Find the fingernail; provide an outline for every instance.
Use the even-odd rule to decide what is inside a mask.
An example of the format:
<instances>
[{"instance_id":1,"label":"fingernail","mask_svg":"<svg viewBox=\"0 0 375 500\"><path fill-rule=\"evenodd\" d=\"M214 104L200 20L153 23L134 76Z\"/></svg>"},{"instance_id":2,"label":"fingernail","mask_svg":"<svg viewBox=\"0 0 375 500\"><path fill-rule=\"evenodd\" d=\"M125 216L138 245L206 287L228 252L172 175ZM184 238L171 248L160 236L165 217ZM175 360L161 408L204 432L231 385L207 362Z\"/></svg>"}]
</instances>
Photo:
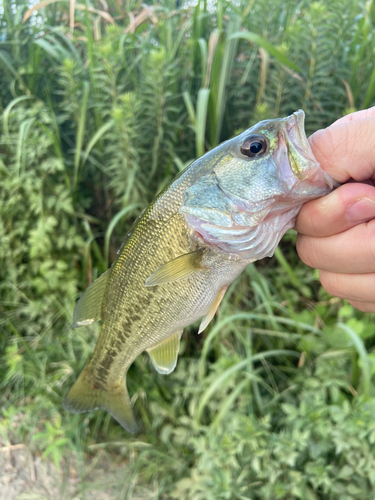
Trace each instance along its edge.
<instances>
[{"instance_id":1,"label":"fingernail","mask_svg":"<svg viewBox=\"0 0 375 500\"><path fill-rule=\"evenodd\" d=\"M347 211L347 215L348 219L352 222L359 222L369 220L375 218L375 202L368 198L364 197L357 201L352 205L351 205Z\"/></svg>"}]
</instances>

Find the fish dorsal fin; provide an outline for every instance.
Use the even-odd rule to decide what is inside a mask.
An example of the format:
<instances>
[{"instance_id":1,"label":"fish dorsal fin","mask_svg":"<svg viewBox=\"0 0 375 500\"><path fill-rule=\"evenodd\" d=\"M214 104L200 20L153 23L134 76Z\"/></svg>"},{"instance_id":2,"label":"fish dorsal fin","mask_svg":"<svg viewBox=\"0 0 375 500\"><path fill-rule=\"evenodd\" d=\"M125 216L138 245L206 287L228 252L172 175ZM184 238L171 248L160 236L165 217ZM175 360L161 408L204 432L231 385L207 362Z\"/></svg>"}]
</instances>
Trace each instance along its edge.
<instances>
[{"instance_id":1,"label":"fish dorsal fin","mask_svg":"<svg viewBox=\"0 0 375 500\"><path fill-rule=\"evenodd\" d=\"M176 366L178 355L180 343L180 338L182 334L182 331L173 335L164 341L149 349L147 351L150 357L155 368L159 373L164 374L168 374L172 372Z\"/></svg>"},{"instance_id":2,"label":"fish dorsal fin","mask_svg":"<svg viewBox=\"0 0 375 500\"><path fill-rule=\"evenodd\" d=\"M220 289L220 290L218 294L206 315L203 317L200 325L198 333L200 334L206 328L213 318L223 298L228 287L229 286L225 286Z\"/></svg>"},{"instance_id":3,"label":"fish dorsal fin","mask_svg":"<svg viewBox=\"0 0 375 500\"><path fill-rule=\"evenodd\" d=\"M145 283L148 287L186 279L205 268L202 264L203 249L199 249L199 250L186 254L180 256L159 267L155 272L148 277Z\"/></svg>"},{"instance_id":4,"label":"fish dorsal fin","mask_svg":"<svg viewBox=\"0 0 375 500\"><path fill-rule=\"evenodd\" d=\"M75 328L91 324L95 321L102 319L102 305L104 293L109 276L109 270L104 273L91 284L81 296L75 308L73 316L73 327Z\"/></svg>"}]
</instances>

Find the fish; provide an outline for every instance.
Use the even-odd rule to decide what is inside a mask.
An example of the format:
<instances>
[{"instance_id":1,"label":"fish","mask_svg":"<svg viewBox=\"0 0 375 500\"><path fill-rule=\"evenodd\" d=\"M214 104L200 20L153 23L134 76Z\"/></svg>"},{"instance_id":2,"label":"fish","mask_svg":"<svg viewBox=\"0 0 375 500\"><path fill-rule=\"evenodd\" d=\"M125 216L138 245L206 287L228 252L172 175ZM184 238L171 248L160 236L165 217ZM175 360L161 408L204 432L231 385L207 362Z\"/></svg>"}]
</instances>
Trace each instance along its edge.
<instances>
[{"instance_id":1,"label":"fish","mask_svg":"<svg viewBox=\"0 0 375 500\"><path fill-rule=\"evenodd\" d=\"M304 131L304 112L299 110L287 117L261 121L237 136L221 144L192 163L165 188L136 219L113 265L87 288L77 303L73 317L73 327L80 327L101 320L102 326L92 357L63 401L63 407L73 413L81 413L100 408L107 410L128 432L134 433L137 427L126 385L126 375L131 364L143 351L147 352L155 369L161 374L170 374L176 366L182 332L189 325L201 319L198 333L202 332L213 318L228 287L250 263L272 255L285 232L292 227L303 203L328 194L335 186L335 181L323 171L313 154Z\"/></svg>"}]
</instances>

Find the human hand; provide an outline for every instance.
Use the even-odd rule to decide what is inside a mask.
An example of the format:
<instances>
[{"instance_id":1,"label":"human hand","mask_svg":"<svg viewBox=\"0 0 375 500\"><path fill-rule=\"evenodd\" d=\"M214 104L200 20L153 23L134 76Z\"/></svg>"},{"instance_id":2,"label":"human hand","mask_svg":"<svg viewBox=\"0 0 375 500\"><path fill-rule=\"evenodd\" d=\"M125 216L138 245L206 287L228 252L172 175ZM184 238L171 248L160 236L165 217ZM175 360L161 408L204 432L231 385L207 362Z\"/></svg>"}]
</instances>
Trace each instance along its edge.
<instances>
[{"instance_id":1,"label":"human hand","mask_svg":"<svg viewBox=\"0 0 375 500\"><path fill-rule=\"evenodd\" d=\"M304 204L298 216L295 227L298 233L297 250L300 257L306 264L319 270L320 281L327 292L334 296L347 299L353 306L362 311L375 312L375 123L375 107L367 110L356 112L339 119L326 129L315 132L309 139L312 150L321 167L336 180L342 184L350 180L358 181L344 184L328 195Z\"/></svg>"}]
</instances>

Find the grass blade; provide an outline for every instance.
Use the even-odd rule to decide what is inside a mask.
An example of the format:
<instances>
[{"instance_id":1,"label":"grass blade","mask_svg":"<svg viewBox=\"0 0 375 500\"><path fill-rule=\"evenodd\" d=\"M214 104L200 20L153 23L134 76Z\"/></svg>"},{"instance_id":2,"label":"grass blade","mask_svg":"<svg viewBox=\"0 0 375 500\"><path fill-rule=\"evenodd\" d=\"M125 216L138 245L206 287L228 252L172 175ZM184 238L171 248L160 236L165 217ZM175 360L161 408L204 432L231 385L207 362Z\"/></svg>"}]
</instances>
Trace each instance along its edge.
<instances>
[{"instance_id":1,"label":"grass blade","mask_svg":"<svg viewBox=\"0 0 375 500\"><path fill-rule=\"evenodd\" d=\"M345 324L340 323L336 325L344 331L351 340L358 354L359 358L361 362L361 367L363 386L363 391L366 397L369 395L371 380L371 364L363 341L355 331Z\"/></svg>"},{"instance_id":2,"label":"grass blade","mask_svg":"<svg viewBox=\"0 0 375 500\"><path fill-rule=\"evenodd\" d=\"M3 119L4 131L6 135L9 135L9 128L8 124L9 120L9 116L12 109L18 103L28 99L34 99L34 96L27 95L23 95L12 100L7 106L3 113Z\"/></svg>"},{"instance_id":3,"label":"grass blade","mask_svg":"<svg viewBox=\"0 0 375 500\"><path fill-rule=\"evenodd\" d=\"M210 93L210 89L201 88L198 93L196 119L196 153L198 158L204 154L205 150L205 136L207 116L208 101Z\"/></svg>"},{"instance_id":4,"label":"grass blade","mask_svg":"<svg viewBox=\"0 0 375 500\"><path fill-rule=\"evenodd\" d=\"M217 145L220 141L220 137L226 102L226 91L228 82L232 72L232 69L235 58L235 54L237 46L237 40L230 35L235 29L239 27L239 20L237 17L236 19L232 19L228 25L227 32L228 37L225 43L222 60L220 66L220 70L218 90L215 99L217 111L216 113L215 134L214 144L211 144L211 146ZM217 55L221 54L216 53Z\"/></svg>"},{"instance_id":5,"label":"grass blade","mask_svg":"<svg viewBox=\"0 0 375 500\"><path fill-rule=\"evenodd\" d=\"M370 106L370 104L374 104L375 94L375 68L374 68L371 75L369 84L362 104L362 108L366 108Z\"/></svg>"},{"instance_id":6,"label":"grass blade","mask_svg":"<svg viewBox=\"0 0 375 500\"><path fill-rule=\"evenodd\" d=\"M206 86L205 81L206 81L207 61L208 56L207 51L207 43L205 39L201 37L198 41L200 49L201 55L201 86L202 88Z\"/></svg>"},{"instance_id":7,"label":"grass blade","mask_svg":"<svg viewBox=\"0 0 375 500\"><path fill-rule=\"evenodd\" d=\"M218 377L215 380L205 392L200 399L200 403L196 411L195 418L196 422L199 422L203 411L211 396L233 375L245 367L251 361L253 362L265 358L275 356L292 356L299 357L300 353L296 351L286 350L271 350L269 351L263 352L256 354L237 363L225 371Z\"/></svg>"},{"instance_id":8,"label":"grass blade","mask_svg":"<svg viewBox=\"0 0 375 500\"><path fill-rule=\"evenodd\" d=\"M299 73L302 71L296 64L291 61L284 55L275 47L267 41L260 36L252 32L237 32L233 34L230 38L235 39L242 39L250 41L258 45L267 51L271 55L274 57L282 64Z\"/></svg>"},{"instance_id":9,"label":"grass blade","mask_svg":"<svg viewBox=\"0 0 375 500\"><path fill-rule=\"evenodd\" d=\"M62 2L66 3L69 1L67 0L45 0L43 1L38 3L28 9L24 15L23 19L23 23L25 23L33 13L38 11L49 5L53 3Z\"/></svg>"},{"instance_id":10,"label":"grass blade","mask_svg":"<svg viewBox=\"0 0 375 500\"><path fill-rule=\"evenodd\" d=\"M98 130L97 131L89 143L86 149L82 159L81 168L84 165L92 149L99 139L108 131L112 128L114 124L114 120L111 120L105 124Z\"/></svg>"},{"instance_id":11,"label":"grass blade","mask_svg":"<svg viewBox=\"0 0 375 500\"><path fill-rule=\"evenodd\" d=\"M301 288L302 284L298 276L296 275L291 267L287 261L280 248L278 246L275 251L274 255L278 262L281 266L287 273L293 286L297 288Z\"/></svg>"},{"instance_id":12,"label":"grass blade","mask_svg":"<svg viewBox=\"0 0 375 500\"><path fill-rule=\"evenodd\" d=\"M183 97L188 114L193 127L196 127L196 116L193 103L189 92L185 91L184 93L183 91Z\"/></svg>"},{"instance_id":13,"label":"grass blade","mask_svg":"<svg viewBox=\"0 0 375 500\"><path fill-rule=\"evenodd\" d=\"M0 59L4 64L5 66L14 77L17 81L18 80L21 86L25 91L25 92L29 93L29 90L25 87L21 77L17 71L12 63L12 60L6 52L2 50L0 50Z\"/></svg>"},{"instance_id":14,"label":"grass blade","mask_svg":"<svg viewBox=\"0 0 375 500\"><path fill-rule=\"evenodd\" d=\"M130 213L134 210L142 206L138 203L136 204L132 204L124 208L113 217L107 229L105 234L104 247L104 260L107 264L108 268L109 250L110 238L115 227L122 217Z\"/></svg>"},{"instance_id":15,"label":"grass blade","mask_svg":"<svg viewBox=\"0 0 375 500\"><path fill-rule=\"evenodd\" d=\"M23 145L27 138L31 125L35 122L35 118L30 118L22 121L19 131L17 144L16 163L16 174L19 178L22 162L22 154L24 150Z\"/></svg>"},{"instance_id":16,"label":"grass blade","mask_svg":"<svg viewBox=\"0 0 375 500\"><path fill-rule=\"evenodd\" d=\"M48 41L45 39L39 39L34 42L34 43L42 48L48 54L54 59L58 62L61 62L62 59L69 59L69 53L59 44L53 44Z\"/></svg>"},{"instance_id":17,"label":"grass blade","mask_svg":"<svg viewBox=\"0 0 375 500\"><path fill-rule=\"evenodd\" d=\"M231 393L224 402L221 407L220 410L215 418L212 423L211 428L215 429L223 419L237 398L244 390L249 383L248 379L246 377Z\"/></svg>"},{"instance_id":18,"label":"grass blade","mask_svg":"<svg viewBox=\"0 0 375 500\"><path fill-rule=\"evenodd\" d=\"M78 172L83 142L85 127L87 108L89 92L90 87L88 82L83 82L83 93L82 104L80 112L80 116L77 130L76 141L75 157L74 164L74 179L73 186L75 187L77 183L78 177Z\"/></svg>"},{"instance_id":19,"label":"grass blade","mask_svg":"<svg viewBox=\"0 0 375 500\"><path fill-rule=\"evenodd\" d=\"M201 378L204 376L206 360L206 358L212 342L217 335L222 331L224 327L236 321L248 321L253 320L269 322L275 322L292 327L314 333L318 335L322 334L321 330L313 326L293 320L293 319L275 316L271 316L255 313L241 312L225 317L216 323L214 327L210 331L206 338L202 349L200 363L200 374Z\"/></svg>"}]
</instances>

